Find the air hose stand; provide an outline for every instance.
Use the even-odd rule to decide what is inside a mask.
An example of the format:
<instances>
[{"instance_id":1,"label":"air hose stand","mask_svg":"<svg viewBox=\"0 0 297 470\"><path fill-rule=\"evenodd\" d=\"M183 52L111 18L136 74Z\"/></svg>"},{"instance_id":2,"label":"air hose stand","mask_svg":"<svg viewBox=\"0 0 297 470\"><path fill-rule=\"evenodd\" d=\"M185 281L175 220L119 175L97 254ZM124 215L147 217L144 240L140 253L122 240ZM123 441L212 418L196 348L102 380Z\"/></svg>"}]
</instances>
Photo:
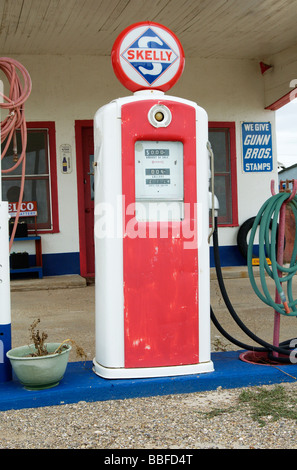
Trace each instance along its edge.
<instances>
[{"instance_id":1,"label":"air hose stand","mask_svg":"<svg viewBox=\"0 0 297 470\"><path fill-rule=\"evenodd\" d=\"M287 203L291 206L295 219L295 227L297 219L297 180L293 180L293 187L292 192L286 190L275 194L273 180L271 184L272 197L264 203L255 219L251 232L248 249L247 262L250 281L255 292L262 301L274 309L274 321L273 344L269 343L260 338L247 328L235 311L231 303L226 290L221 269L217 228L217 219L215 219L215 225L213 236L214 255L216 272L221 293L225 303L232 317L244 333L259 345L259 347L251 346L234 338L222 327L211 308L211 317L214 324L220 332L231 342L247 351L241 354L240 358L246 362L274 364L279 363L296 363L292 359L292 344L295 348L297 341L289 340L279 343L280 315L297 316L297 300L293 300L292 285L293 276L297 271L297 238L295 229L295 237L290 266L283 266L283 259L285 228L285 214ZM259 228L259 265L261 288L257 284L254 277L252 258L255 235ZM275 297L273 300L269 292L266 281L267 275L275 281ZM284 293L283 283L287 283L287 297ZM271 259L271 264L268 263L267 259Z\"/></svg>"}]
</instances>

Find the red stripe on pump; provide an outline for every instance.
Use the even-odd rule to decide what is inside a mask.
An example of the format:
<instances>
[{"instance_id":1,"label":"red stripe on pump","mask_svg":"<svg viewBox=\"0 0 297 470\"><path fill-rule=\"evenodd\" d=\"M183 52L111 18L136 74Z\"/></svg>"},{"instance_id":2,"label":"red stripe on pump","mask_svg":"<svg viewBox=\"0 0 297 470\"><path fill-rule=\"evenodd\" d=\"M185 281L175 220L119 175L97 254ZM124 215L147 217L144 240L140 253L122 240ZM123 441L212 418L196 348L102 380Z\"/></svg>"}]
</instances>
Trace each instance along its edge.
<instances>
[{"instance_id":1,"label":"red stripe on pump","mask_svg":"<svg viewBox=\"0 0 297 470\"><path fill-rule=\"evenodd\" d=\"M197 238L197 221L195 215L197 199L196 180L196 146L195 109L188 105L168 100L143 100L122 105L122 181L125 206L123 248L125 368L169 366L199 363L198 350L198 320L199 316L198 305L198 248L187 249L185 244L189 241L187 227L191 226L193 232ZM185 212L185 217L182 221L168 222L168 238L149 237L150 222L136 222L139 233L146 233L145 237L132 238L131 228L132 224L135 233L135 214L126 208L135 202L135 141L158 141L179 141L183 143L184 155L184 203L190 207L189 213ZM172 120L168 127L154 128L148 121L148 111L156 104L163 104L171 110ZM154 222L157 226L159 235L163 222ZM173 237L178 227L180 236Z\"/></svg>"}]
</instances>

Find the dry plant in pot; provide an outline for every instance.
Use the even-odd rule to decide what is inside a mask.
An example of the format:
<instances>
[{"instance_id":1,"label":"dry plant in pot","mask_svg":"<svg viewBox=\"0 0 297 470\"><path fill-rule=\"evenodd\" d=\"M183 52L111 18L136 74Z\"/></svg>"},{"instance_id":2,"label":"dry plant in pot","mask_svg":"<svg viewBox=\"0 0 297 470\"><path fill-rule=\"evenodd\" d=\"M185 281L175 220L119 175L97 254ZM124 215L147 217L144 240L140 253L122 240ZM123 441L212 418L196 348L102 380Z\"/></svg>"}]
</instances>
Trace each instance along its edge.
<instances>
[{"instance_id":1,"label":"dry plant in pot","mask_svg":"<svg viewBox=\"0 0 297 470\"><path fill-rule=\"evenodd\" d=\"M37 325L41 322L39 318L31 324L29 329L30 333L30 340L33 344L14 348L7 352L7 357L9 358L13 371L18 379L27 390L39 390L53 387L59 384L64 376L67 367L69 356L72 346L75 347L77 356L86 361L86 355L83 349L72 339L67 339L60 343L54 343L46 342L48 334L37 329Z\"/></svg>"}]
</instances>

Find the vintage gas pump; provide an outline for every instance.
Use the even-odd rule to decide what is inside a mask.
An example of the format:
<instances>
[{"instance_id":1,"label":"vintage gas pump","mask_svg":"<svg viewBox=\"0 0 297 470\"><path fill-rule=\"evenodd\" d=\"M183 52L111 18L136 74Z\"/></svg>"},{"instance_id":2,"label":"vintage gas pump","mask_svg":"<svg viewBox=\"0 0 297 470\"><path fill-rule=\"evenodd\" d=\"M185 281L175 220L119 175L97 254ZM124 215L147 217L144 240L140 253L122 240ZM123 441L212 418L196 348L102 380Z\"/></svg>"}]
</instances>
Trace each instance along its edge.
<instances>
[{"instance_id":1,"label":"vintage gas pump","mask_svg":"<svg viewBox=\"0 0 297 470\"><path fill-rule=\"evenodd\" d=\"M0 253L0 301L1 305L0 310L0 383L6 382L12 379L12 370L9 360L6 356L7 351L11 348L11 310L10 287L9 254L9 242L8 223L9 219L8 210L8 201L2 201L2 191L1 158L0 160L0 244L1 248ZM1 116L1 105L3 102L3 83L0 79L0 118Z\"/></svg>"},{"instance_id":2,"label":"vintage gas pump","mask_svg":"<svg viewBox=\"0 0 297 470\"><path fill-rule=\"evenodd\" d=\"M163 94L179 79L184 67L184 54L179 41L174 34L162 25L148 22L131 25L117 38L112 51L112 61L116 76L134 95L117 99L97 110L94 120L94 139L95 149L94 174L95 188L96 354L94 360L94 372L105 378L153 377L203 373L213 371L213 364L210 357L210 315L208 231L209 223L209 185L208 124L206 112L194 102Z\"/></svg>"}]
</instances>

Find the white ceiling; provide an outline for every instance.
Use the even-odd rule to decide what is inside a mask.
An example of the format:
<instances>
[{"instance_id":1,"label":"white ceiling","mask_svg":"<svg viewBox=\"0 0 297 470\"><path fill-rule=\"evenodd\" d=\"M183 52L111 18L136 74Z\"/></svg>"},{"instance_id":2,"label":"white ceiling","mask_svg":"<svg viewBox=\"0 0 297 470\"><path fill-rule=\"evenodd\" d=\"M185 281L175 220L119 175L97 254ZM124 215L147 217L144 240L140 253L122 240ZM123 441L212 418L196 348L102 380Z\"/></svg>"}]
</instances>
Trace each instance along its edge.
<instances>
[{"instance_id":1,"label":"white ceiling","mask_svg":"<svg viewBox=\"0 0 297 470\"><path fill-rule=\"evenodd\" d=\"M272 55L297 44L297 0L0 0L0 56L27 54L71 54L109 55L113 44L119 33L130 24L141 21L151 21L160 23L172 30L179 37L187 57L220 58L244 58L262 60Z\"/></svg>"}]
</instances>

